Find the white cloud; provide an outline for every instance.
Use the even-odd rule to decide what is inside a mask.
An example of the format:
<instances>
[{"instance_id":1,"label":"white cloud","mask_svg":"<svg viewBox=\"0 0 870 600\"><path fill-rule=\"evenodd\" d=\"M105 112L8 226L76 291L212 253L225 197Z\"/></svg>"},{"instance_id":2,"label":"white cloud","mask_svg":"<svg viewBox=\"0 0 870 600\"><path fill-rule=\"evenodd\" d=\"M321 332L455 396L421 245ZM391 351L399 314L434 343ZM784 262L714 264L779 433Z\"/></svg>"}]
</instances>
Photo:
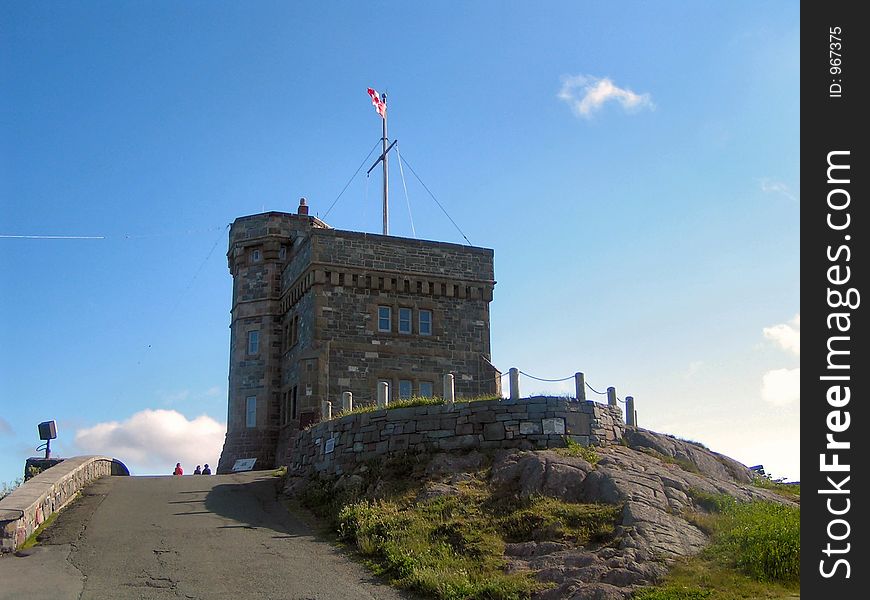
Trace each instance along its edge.
<instances>
[{"instance_id":1,"label":"white cloud","mask_svg":"<svg viewBox=\"0 0 870 600\"><path fill-rule=\"evenodd\" d=\"M762 389L761 391L762 399L777 406L784 406L792 403L800 399L800 368L788 369L779 369L771 370L765 373L762 379Z\"/></svg>"},{"instance_id":2,"label":"white cloud","mask_svg":"<svg viewBox=\"0 0 870 600\"><path fill-rule=\"evenodd\" d=\"M170 474L177 461L192 472L192 465L208 463L215 468L221 451L227 426L205 415L189 420L176 410L148 409L136 413L124 421L99 423L91 427L77 430L75 437L75 445L85 453L107 455L121 460L136 474Z\"/></svg>"},{"instance_id":3,"label":"white cloud","mask_svg":"<svg viewBox=\"0 0 870 600\"><path fill-rule=\"evenodd\" d=\"M785 183L780 181L765 178L761 180L760 184L762 192L769 193L780 194L793 201L798 202L798 198L796 196Z\"/></svg>"},{"instance_id":4,"label":"white cloud","mask_svg":"<svg viewBox=\"0 0 870 600\"><path fill-rule=\"evenodd\" d=\"M792 320L787 323L779 324L769 327L763 329L764 336L775 343L783 349L797 356L800 356L800 314L798 313Z\"/></svg>"},{"instance_id":5,"label":"white cloud","mask_svg":"<svg viewBox=\"0 0 870 600\"><path fill-rule=\"evenodd\" d=\"M763 400L777 406L784 406L800 400L800 367L792 369L782 368L767 371L762 378L761 396ZM782 349L798 357L800 356L800 312L791 321L764 328L763 333L764 337L773 342Z\"/></svg>"},{"instance_id":6,"label":"white cloud","mask_svg":"<svg viewBox=\"0 0 870 600\"><path fill-rule=\"evenodd\" d=\"M615 85L611 79L585 75L563 76L562 85L557 97L567 103L576 115L586 118L590 118L594 112L600 109L607 102L614 101L620 104L626 111L634 112L644 108L654 109L650 94L638 94L627 88L621 88Z\"/></svg>"}]
</instances>

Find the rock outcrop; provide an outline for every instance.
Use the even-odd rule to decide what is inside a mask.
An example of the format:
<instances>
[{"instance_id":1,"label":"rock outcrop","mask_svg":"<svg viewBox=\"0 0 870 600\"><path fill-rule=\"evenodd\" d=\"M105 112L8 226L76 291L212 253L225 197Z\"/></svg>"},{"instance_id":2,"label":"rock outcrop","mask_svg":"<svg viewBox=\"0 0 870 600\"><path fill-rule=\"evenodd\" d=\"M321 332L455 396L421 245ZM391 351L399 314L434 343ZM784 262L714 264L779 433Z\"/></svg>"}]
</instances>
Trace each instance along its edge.
<instances>
[{"instance_id":1,"label":"rock outcrop","mask_svg":"<svg viewBox=\"0 0 870 600\"><path fill-rule=\"evenodd\" d=\"M556 451L502 453L495 458L489 481L498 492L526 497L537 495L551 496L569 502L620 503L623 507L614 545L602 548L572 548L561 545L528 543L508 545L507 550L513 570L530 569L538 579L554 583L556 587L540 595L539 599L606 600L628 598L636 586L653 584L665 574L669 560L698 553L709 541L706 534L683 517L686 512L699 509L692 497L710 494L727 494L741 501L760 500L787 502L774 493L751 485L751 473L744 465L692 443L644 430L627 431L626 445L595 449L601 459L594 465L581 458L566 456Z\"/></svg>"}]
</instances>

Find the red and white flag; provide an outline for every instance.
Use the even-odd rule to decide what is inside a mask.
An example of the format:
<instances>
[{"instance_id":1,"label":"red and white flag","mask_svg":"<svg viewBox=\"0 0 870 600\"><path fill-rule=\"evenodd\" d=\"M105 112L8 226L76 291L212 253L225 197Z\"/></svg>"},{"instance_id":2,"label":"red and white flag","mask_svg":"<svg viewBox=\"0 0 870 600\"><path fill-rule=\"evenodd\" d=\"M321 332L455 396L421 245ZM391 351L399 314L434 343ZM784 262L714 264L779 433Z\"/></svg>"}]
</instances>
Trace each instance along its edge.
<instances>
[{"instance_id":1,"label":"red and white flag","mask_svg":"<svg viewBox=\"0 0 870 600\"><path fill-rule=\"evenodd\" d=\"M375 90L368 87L367 91L370 96L372 100L373 105L380 116L385 119L386 117L386 98L385 94L383 97Z\"/></svg>"}]
</instances>

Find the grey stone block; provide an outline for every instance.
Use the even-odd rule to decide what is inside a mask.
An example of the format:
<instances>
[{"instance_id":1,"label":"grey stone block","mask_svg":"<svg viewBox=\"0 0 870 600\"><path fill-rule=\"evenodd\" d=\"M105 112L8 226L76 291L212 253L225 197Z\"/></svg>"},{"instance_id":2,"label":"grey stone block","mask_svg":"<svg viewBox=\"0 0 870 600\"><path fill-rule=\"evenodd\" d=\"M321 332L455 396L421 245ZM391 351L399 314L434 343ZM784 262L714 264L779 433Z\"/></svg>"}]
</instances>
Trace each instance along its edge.
<instances>
[{"instance_id":1,"label":"grey stone block","mask_svg":"<svg viewBox=\"0 0 870 600\"><path fill-rule=\"evenodd\" d=\"M417 420L416 430L422 432L440 429L440 419L431 417L424 417Z\"/></svg>"},{"instance_id":2,"label":"grey stone block","mask_svg":"<svg viewBox=\"0 0 870 600\"><path fill-rule=\"evenodd\" d=\"M484 440L489 441L505 440L505 430L503 424L498 422L493 423L484 424L484 430L483 432Z\"/></svg>"},{"instance_id":3,"label":"grey stone block","mask_svg":"<svg viewBox=\"0 0 870 600\"><path fill-rule=\"evenodd\" d=\"M551 419L544 419L542 422L542 429L544 434L565 434L565 424L564 419L558 418L553 418Z\"/></svg>"},{"instance_id":4,"label":"grey stone block","mask_svg":"<svg viewBox=\"0 0 870 600\"><path fill-rule=\"evenodd\" d=\"M537 434L542 434L542 427L540 422L534 422L524 421L519 424L520 430L519 428L520 433L524 435Z\"/></svg>"},{"instance_id":5,"label":"grey stone block","mask_svg":"<svg viewBox=\"0 0 870 600\"><path fill-rule=\"evenodd\" d=\"M456 426L455 431L456 435L468 435L473 433L474 429L474 424L466 423L464 424L460 424Z\"/></svg>"},{"instance_id":6,"label":"grey stone block","mask_svg":"<svg viewBox=\"0 0 870 600\"><path fill-rule=\"evenodd\" d=\"M453 430L437 430L433 431L428 431L425 436L430 439L437 439L442 438L451 437L455 435Z\"/></svg>"},{"instance_id":7,"label":"grey stone block","mask_svg":"<svg viewBox=\"0 0 870 600\"><path fill-rule=\"evenodd\" d=\"M387 411L387 421L399 421L411 419L416 415L416 407L410 407L404 408L394 409Z\"/></svg>"}]
</instances>

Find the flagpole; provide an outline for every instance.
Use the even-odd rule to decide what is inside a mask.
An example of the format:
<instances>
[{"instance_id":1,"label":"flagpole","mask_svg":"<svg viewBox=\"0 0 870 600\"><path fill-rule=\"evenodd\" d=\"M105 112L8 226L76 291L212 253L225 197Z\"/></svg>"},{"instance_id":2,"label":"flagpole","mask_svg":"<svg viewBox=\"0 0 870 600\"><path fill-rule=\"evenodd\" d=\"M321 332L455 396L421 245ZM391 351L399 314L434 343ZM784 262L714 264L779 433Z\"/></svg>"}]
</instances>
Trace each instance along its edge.
<instances>
[{"instance_id":1,"label":"flagpole","mask_svg":"<svg viewBox=\"0 0 870 600\"><path fill-rule=\"evenodd\" d=\"M384 110L383 119L383 138L382 136L383 158L383 235L389 235L388 212L388 176L387 137L387 121L386 110ZM382 99L386 105L386 93Z\"/></svg>"}]
</instances>

